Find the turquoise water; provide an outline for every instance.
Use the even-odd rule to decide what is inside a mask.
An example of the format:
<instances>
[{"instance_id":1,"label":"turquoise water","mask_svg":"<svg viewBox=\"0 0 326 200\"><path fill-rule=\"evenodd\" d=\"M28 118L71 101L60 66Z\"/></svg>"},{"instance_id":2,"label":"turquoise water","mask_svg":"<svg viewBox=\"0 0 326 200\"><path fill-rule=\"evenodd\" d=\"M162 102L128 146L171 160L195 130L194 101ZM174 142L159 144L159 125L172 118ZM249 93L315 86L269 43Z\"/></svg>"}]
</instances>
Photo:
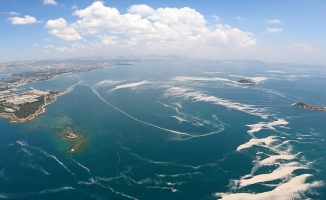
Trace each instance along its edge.
<instances>
[{"instance_id":1,"label":"turquoise water","mask_svg":"<svg viewBox=\"0 0 326 200\"><path fill-rule=\"evenodd\" d=\"M215 63L188 61L178 61L156 62L137 62L130 66L120 66L59 77L49 81L25 85L21 89L32 87L39 89L48 89L67 92L46 108L46 112L34 120L24 124L10 124L7 119L0 119L0 198L7 199L192 199L325 199L325 182L326 178L325 167L325 120L326 112L303 110L291 106L293 102L302 101L315 105L326 105L326 94L324 85L325 69L308 66L286 66L257 63ZM74 143L62 139L57 133L68 126L86 135L83 139ZM233 81L244 77L259 81L258 85L239 85ZM79 150L72 154L65 153L77 144Z\"/></svg>"}]
</instances>

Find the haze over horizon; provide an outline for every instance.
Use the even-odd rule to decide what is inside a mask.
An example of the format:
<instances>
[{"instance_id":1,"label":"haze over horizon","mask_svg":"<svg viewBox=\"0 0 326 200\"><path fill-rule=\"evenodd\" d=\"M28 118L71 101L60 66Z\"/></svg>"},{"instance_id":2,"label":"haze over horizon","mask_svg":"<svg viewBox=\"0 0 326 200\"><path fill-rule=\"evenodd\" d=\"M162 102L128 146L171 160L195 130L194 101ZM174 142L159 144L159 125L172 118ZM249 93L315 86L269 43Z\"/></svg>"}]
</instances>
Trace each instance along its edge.
<instances>
[{"instance_id":1,"label":"haze over horizon","mask_svg":"<svg viewBox=\"0 0 326 200\"><path fill-rule=\"evenodd\" d=\"M0 1L1 33L0 62L5 62L40 59L65 58L85 56L143 56L155 54L160 56L173 55L191 58L220 60L227 59L237 59L260 60L268 62L280 62L322 64L326 61L326 42L324 38L326 28L326 3L322 1L285 1L281 3L269 1L206 1L202 2L180 1L176 2L167 0L163 2L155 1L94 1L90 0L78 1L49 0L27 1L19 0L15 1L7 0Z\"/></svg>"}]
</instances>

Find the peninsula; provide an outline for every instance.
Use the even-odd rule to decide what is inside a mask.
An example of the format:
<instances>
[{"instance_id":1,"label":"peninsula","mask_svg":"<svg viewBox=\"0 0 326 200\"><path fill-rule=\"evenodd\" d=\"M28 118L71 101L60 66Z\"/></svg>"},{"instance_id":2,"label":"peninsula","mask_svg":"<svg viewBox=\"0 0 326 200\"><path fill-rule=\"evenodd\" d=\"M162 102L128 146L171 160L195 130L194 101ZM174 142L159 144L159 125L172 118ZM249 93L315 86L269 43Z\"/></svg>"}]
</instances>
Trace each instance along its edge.
<instances>
[{"instance_id":1,"label":"peninsula","mask_svg":"<svg viewBox=\"0 0 326 200\"><path fill-rule=\"evenodd\" d=\"M311 110L319 110L326 111L326 106L313 106L306 104L302 102L298 102L293 104L292 105L292 106L301 108Z\"/></svg>"},{"instance_id":2,"label":"peninsula","mask_svg":"<svg viewBox=\"0 0 326 200\"><path fill-rule=\"evenodd\" d=\"M9 122L19 123L23 123L29 121L33 119L38 115L45 111L45 106L53 103L60 94L59 92L48 91L44 91L38 90L31 88L31 90L22 93L5 95L7 96L0 95L0 117L9 118L12 120Z\"/></svg>"}]
</instances>

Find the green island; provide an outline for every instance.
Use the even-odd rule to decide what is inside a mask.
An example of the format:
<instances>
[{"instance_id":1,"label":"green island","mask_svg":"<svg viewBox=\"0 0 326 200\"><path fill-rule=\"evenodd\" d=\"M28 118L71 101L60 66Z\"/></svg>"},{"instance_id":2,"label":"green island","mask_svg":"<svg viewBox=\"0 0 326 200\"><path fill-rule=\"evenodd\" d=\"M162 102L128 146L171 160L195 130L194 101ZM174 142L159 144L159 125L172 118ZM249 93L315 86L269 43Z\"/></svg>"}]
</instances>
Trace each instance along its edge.
<instances>
[{"instance_id":1,"label":"green island","mask_svg":"<svg viewBox=\"0 0 326 200\"><path fill-rule=\"evenodd\" d=\"M0 96L0 117L9 118L11 119L11 122L19 123L23 123L33 119L38 115L45 111L45 106L50 104L54 102L56 98L60 93L58 92L37 90L32 88L31 90L21 93L16 93L4 95L2 93Z\"/></svg>"},{"instance_id":2,"label":"green island","mask_svg":"<svg viewBox=\"0 0 326 200\"><path fill-rule=\"evenodd\" d=\"M299 102L292 104L292 106L301 108L311 110L319 110L326 111L326 106L312 106L302 102Z\"/></svg>"}]
</instances>

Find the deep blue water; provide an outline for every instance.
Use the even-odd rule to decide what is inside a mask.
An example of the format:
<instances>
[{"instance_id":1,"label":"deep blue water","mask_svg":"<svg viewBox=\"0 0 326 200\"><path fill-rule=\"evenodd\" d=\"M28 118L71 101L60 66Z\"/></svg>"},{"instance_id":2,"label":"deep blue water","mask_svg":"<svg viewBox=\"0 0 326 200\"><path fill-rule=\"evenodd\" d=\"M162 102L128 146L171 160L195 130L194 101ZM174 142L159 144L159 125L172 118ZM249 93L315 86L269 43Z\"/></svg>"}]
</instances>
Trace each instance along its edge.
<instances>
[{"instance_id":1,"label":"deep blue water","mask_svg":"<svg viewBox=\"0 0 326 200\"><path fill-rule=\"evenodd\" d=\"M130 66L122 66L58 77L52 80L23 86L19 89L26 89L30 87L67 92L46 108L46 112L34 120L24 124L12 124L6 119L0 119L0 199L190 199L325 199L326 192L324 184L326 177L325 145L326 141L325 124L326 112L304 110L290 106L293 102L301 101L315 105L326 105L325 71L322 67L279 65L256 63L214 63L191 61L178 61L156 62L138 62ZM62 140L58 133L67 126L83 134L83 139L78 142L78 151L72 154L65 153L77 143ZM233 81L245 77L258 81L258 85L239 85Z\"/></svg>"}]
</instances>

